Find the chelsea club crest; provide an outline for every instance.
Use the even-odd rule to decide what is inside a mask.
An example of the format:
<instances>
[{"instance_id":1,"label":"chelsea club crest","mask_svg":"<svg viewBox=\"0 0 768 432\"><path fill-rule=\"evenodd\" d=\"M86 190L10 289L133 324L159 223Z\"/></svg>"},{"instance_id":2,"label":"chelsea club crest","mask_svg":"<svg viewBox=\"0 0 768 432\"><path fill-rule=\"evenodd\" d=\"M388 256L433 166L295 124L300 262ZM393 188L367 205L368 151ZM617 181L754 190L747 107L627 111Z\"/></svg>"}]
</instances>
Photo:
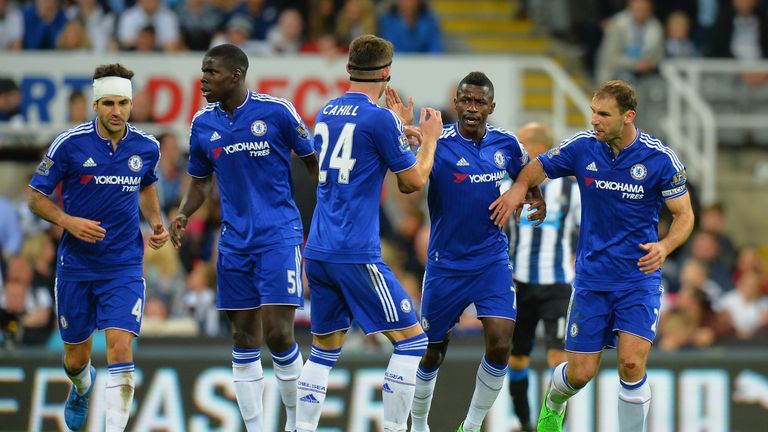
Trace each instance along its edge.
<instances>
[{"instance_id":1,"label":"chelsea club crest","mask_svg":"<svg viewBox=\"0 0 768 432\"><path fill-rule=\"evenodd\" d=\"M129 158L128 163L129 168L133 171L136 172L140 171L143 165L143 162L140 156L136 155L134 155Z\"/></svg>"},{"instance_id":2,"label":"chelsea club crest","mask_svg":"<svg viewBox=\"0 0 768 432\"><path fill-rule=\"evenodd\" d=\"M630 173L633 179L638 180L642 180L646 177L647 173L648 172L646 167L642 164L636 164L631 167Z\"/></svg>"},{"instance_id":3,"label":"chelsea club crest","mask_svg":"<svg viewBox=\"0 0 768 432\"><path fill-rule=\"evenodd\" d=\"M506 159L504 155L501 151L496 151L494 154L494 163L500 168L504 168L506 164Z\"/></svg>"},{"instance_id":4,"label":"chelsea club crest","mask_svg":"<svg viewBox=\"0 0 768 432\"><path fill-rule=\"evenodd\" d=\"M267 131L267 126L265 122L261 120L255 120L251 125L250 131L256 136L263 136Z\"/></svg>"}]
</instances>

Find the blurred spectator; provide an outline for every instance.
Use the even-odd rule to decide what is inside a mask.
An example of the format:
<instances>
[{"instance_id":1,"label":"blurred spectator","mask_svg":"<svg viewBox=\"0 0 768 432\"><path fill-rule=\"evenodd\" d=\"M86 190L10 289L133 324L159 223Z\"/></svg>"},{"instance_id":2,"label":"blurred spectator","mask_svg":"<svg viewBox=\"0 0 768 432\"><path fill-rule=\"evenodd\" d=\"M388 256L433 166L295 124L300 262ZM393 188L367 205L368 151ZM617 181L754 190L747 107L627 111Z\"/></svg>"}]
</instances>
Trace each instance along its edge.
<instances>
[{"instance_id":1,"label":"blurred spectator","mask_svg":"<svg viewBox=\"0 0 768 432\"><path fill-rule=\"evenodd\" d=\"M78 20L84 23L90 43L94 52L99 53L116 50L117 45L114 39L115 23L115 17L112 13L106 12L97 0L76 0L66 11L67 16L70 21L74 20Z\"/></svg>"},{"instance_id":2,"label":"blurred spectator","mask_svg":"<svg viewBox=\"0 0 768 432\"><path fill-rule=\"evenodd\" d=\"M653 15L653 6L650 0L629 0L626 9L612 17L607 25L602 43L599 50L597 64L597 82L603 82L610 79L622 79L635 82L638 77L654 73L664 54L664 32L661 24Z\"/></svg>"},{"instance_id":3,"label":"blurred spectator","mask_svg":"<svg viewBox=\"0 0 768 432\"><path fill-rule=\"evenodd\" d=\"M20 50L22 47L22 41L24 34L24 18L21 12L12 0L0 0L0 51L7 50Z\"/></svg>"},{"instance_id":4,"label":"blurred spectator","mask_svg":"<svg viewBox=\"0 0 768 432\"><path fill-rule=\"evenodd\" d=\"M768 297L762 291L761 283L762 275L756 271L750 270L742 275L735 289L724 296L720 304L723 323L728 326L739 339L747 339L753 336L759 329L768 325Z\"/></svg>"},{"instance_id":5,"label":"blurred spectator","mask_svg":"<svg viewBox=\"0 0 768 432\"><path fill-rule=\"evenodd\" d=\"M160 152L162 156L158 165L157 174L158 179L157 186L160 203L164 213L167 213L169 209L177 204L181 197L180 190L185 177L184 160L181 155L177 136L173 133L168 132L160 134L157 138L160 144Z\"/></svg>"},{"instance_id":6,"label":"blurred spectator","mask_svg":"<svg viewBox=\"0 0 768 432\"><path fill-rule=\"evenodd\" d=\"M739 250L736 265L736 267L733 273L733 280L734 286L738 284L742 276L743 275L754 271L764 276L761 285L765 294L768 294L768 277L766 277L765 266L763 261L758 251L755 247L744 247Z\"/></svg>"},{"instance_id":7,"label":"blurred spectator","mask_svg":"<svg viewBox=\"0 0 768 432\"><path fill-rule=\"evenodd\" d=\"M59 34L63 29L67 22L67 18L65 13L58 0L34 0L34 2L26 6L23 11L24 23L23 49L39 49L48 50L55 49Z\"/></svg>"},{"instance_id":8,"label":"blurred spectator","mask_svg":"<svg viewBox=\"0 0 768 432\"><path fill-rule=\"evenodd\" d=\"M196 325L193 320L186 318L180 318L170 319L167 307L164 302L157 298L148 297L144 306L144 314L141 329L141 336L146 337L188 337L197 335L197 330Z\"/></svg>"},{"instance_id":9,"label":"blurred spectator","mask_svg":"<svg viewBox=\"0 0 768 432\"><path fill-rule=\"evenodd\" d=\"M364 34L376 34L376 16L372 0L346 0L337 19L335 32L341 44L346 47L356 38Z\"/></svg>"},{"instance_id":10,"label":"blurred spectator","mask_svg":"<svg viewBox=\"0 0 768 432\"><path fill-rule=\"evenodd\" d=\"M0 347L8 348L22 344L22 340L24 333L23 319L26 312L27 287L18 282L6 282L0 293L0 332Z\"/></svg>"},{"instance_id":11,"label":"blurred spectator","mask_svg":"<svg viewBox=\"0 0 768 432\"><path fill-rule=\"evenodd\" d=\"M526 0L525 4L527 16L532 19L537 26L556 37L562 38L567 37L571 27L571 20L569 0Z\"/></svg>"},{"instance_id":12,"label":"blurred spectator","mask_svg":"<svg viewBox=\"0 0 768 432\"><path fill-rule=\"evenodd\" d=\"M81 124L89 121L91 117L89 113L89 105L83 92L78 90L74 90L70 94L68 101L68 122L75 124Z\"/></svg>"},{"instance_id":13,"label":"blurred spectator","mask_svg":"<svg viewBox=\"0 0 768 432\"><path fill-rule=\"evenodd\" d=\"M151 95L147 89L136 89L134 86L134 90L132 102L133 107L131 112L130 121L133 123L150 123L154 121L152 109L153 109Z\"/></svg>"},{"instance_id":14,"label":"blurred spectator","mask_svg":"<svg viewBox=\"0 0 768 432\"><path fill-rule=\"evenodd\" d=\"M712 57L728 57L744 61L757 61L768 57L768 17L764 14L758 14L757 0L732 0L732 8L721 8L716 22L709 33L707 54ZM745 72L740 76L744 82L751 86L761 86L768 81L768 74L761 72Z\"/></svg>"},{"instance_id":15,"label":"blurred spectator","mask_svg":"<svg viewBox=\"0 0 768 432\"><path fill-rule=\"evenodd\" d=\"M301 50L302 53L314 53L324 56L329 62L336 59L343 54L343 52L334 33L327 33L314 40L311 40L303 44Z\"/></svg>"},{"instance_id":16,"label":"blurred spectator","mask_svg":"<svg viewBox=\"0 0 768 432\"><path fill-rule=\"evenodd\" d=\"M150 25L147 25L140 30L137 36L133 51L140 52L151 52L158 51L157 37L157 33L154 26Z\"/></svg>"},{"instance_id":17,"label":"blurred spectator","mask_svg":"<svg viewBox=\"0 0 768 432\"><path fill-rule=\"evenodd\" d=\"M12 293L4 297L13 305L17 306L19 301L23 301L23 308L19 311L17 307L12 308L12 312L17 315L19 330L17 341L27 345L36 345L45 343L53 330L53 299L47 286L33 286L34 272L30 262L24 256L17 256L9 259L4 291Z\"/></svg>"},{"instance_id":18,"label":"blurred spectator","mask_svg":"<svg viewBox=\"0 0 768 432\"><path fill-rule=\"evenodd\" d=\"M687 288L679 292L674 306L660 317L659 334L659 348L665 351L674 351L684 348L707 348L716 342L719 333L716 315L712 307L707 294L694 288Z\"/></svg>"},{"instance_id":19,"label":"blurred spectator","mask_svg":"<svg viewBox=\"0 0 768 432\"><path fill-rule=\"evenodd\" d=\"M140 32L148 26L153 26L157 34L157 43L155 47L167 52L176 51L179 47L180 38L178 20L174 12L157 0L138 0L135 6L128 9L119 17L117 34L119 43L123 49L134 49Z\"/></svg>"},{"instance_id":20,"label":"blurred spectator","mask_svg":"<svg viewBox=\"0 0 768 432\"><path fill-rule=\"evenodd\" d=\"M17 127L23 126L24 122L24 118L21 112L21 93L19 88L14 80L7 78L0 78L0 124L5 122Z\"/></svg>"},{"instance_id":21,"label":"blurred spectator","mask_svg":"<svg viewBox=\"0 0 768 432\"><path fill-rule=\"evenodd\" d=\"M730 273L733 271L738 253L733 241L726 232L727 224L725 210L721 203L716 203L701 210L699 218L699 229L710 233L714 235L718 241L719 247L718 261L723 265L726 271Z\"/></svg>"},{"instance_id":22,"label":"blurred spectator","mask_svg":"<svg viewBox=\"0 0 768 432\"><path fill-rule=\"evenodd\" d=\"M423 0L397 0L390 10L379 19L379 36L392 42L396 53L439 53L443 51L441 30L437 19L432 13Z\"/></svg>"},{"instance_id":23,"label":"blurred spectator","mask_svg":"<svg viewBox=\"0 0 768 432\"><path fill-rule=\"evenodd\" d=\"M690 36L691 27L690 22L690 18L683 11L675 11L670 13L666 20L666 29L665 52L667 58L690 58L698 56L698 51Z\"/></svg>"},{"instance_id":24,"label":"blurred spectator","mask_svg":"<svg viewBox=\"0 0 768 432\"><path fill-rule=\"evenodd\" d=\"M272 27L267 34L267 41L274 53L283 54L295 54L299 52L302 45L302 37L304 25L302 16L298 10L293 8L289 8L281 12L278 21L277 25Z\"/></svg>"},{"instance_id":25,"label":"blurred spectator","mask_svg":"<svg viewBox=\"0 0 768 432\"><path fill-rule=\"evenodd\" d=\"M182 298L182 302L186 315L191 316L197 324L200 334L211 337L219 336L221 332L220 324L221 322L219 311L216 309L214 288L216 283L215 271L211 265L207 264L199 264L187 275L186 290Z\"/></svg>"},{"instance_id":26,"label":"blurred spectator","mask_svg":"<svg viewBox=\"0 0 768 432\"><path fill-rule=\"evenodd\" d=\"M246 16L251 25L251 32L248 40L265 41L267 37L267 33L273 26L277 24L279 11L278 7L270 0L242 0L232 9L225 12L225 25L232 19L237 16Z\"/></svg>"},{"instance_id":27,"label":"blurred spectator","mask_svg":"<svg viewBox=\"0 0 768 432\"><path fill-rule=\"evenodd\" d=\"M307 27L307 40L313 41L319 38L323 35L334 32L336 27L336 22L338 11L337 0L309 0Z\"/></svg>"},{"instance_id":28,"label":"blurred spectator","mask_svg":"<svg viewBox=\"0 0 768 432\"><path fill-rule=\"evenodd\" d=\"M38 233L27 238L24 242L21 254L32 265L33 275L31 281L32 290L43 289L47 290L51 298L55 298L55 275L56 247L50 237L47 233Z\"/></svg>"},{"instance_id":29,"label":"blurred spectator","mask_svg":"<svg viewBox=\"0 0 768 432\"><path fill-rule=\"evenodd\" d=\"M79 20L69 20L61 32L58 39L56 48L59 50L68 51L89 51L91 48L91 44L85 28Z\"/></svg>"},{"instance_id":30,"label":"blurred spectator","mask_svg":"<svg viewBox=\"0 0 768 432\"><path fill-rule=\"evenodd\" d=\"M718 304L723 292L722 287L714 281L709 278L709 270L706 264L700 260L695 258L689 258L683 262L680 272L680 285L679 292L689 289L693 289L701 291L707 294L710 304L714 307Z\"/></svg>"},{"instance_id":31,"label":"blurred spectator","mask_svg":"<svg viewBox=\"0 0 768 432\"><path fill-rule=\"evenodd\" d=\"M709 277L721 287L725 291L732 289L731 278L731 271L727 264L721 259L720 250L720 245L718 236L708 231L697 231L691 237L688 243L690 251L687 255L691 256L703 262L709 270Z\"/></svg>"},{"instance_id":32,"label":"blurred spectator","mask_svg":"<svg viewBox=\"0 0 768 432\"><path fill-rule=\"evenodd\" d=\"M253 27L248 17L244 16L235 16L227 22L225 33L215 36L211 43L211 47L227 43L235 45L242 49L246 54L261 55L267 55L271 53L271 48L267 42L250 39Z\"/></svg>"},{"instance_id":33,"label":"blurred spectator","mask_svg":"<svg viewBox=\"0 0 768 432\"><path fill-rule=\"evenodd\" d=\"M219 28L223 21L223 16L221 12L210 4L209 0L186 0L178 11L178 15L181 28L182 40L187 49L195 51L204 51L208 49L211 43L214 34Z\"/></svg>"}]
</instances>

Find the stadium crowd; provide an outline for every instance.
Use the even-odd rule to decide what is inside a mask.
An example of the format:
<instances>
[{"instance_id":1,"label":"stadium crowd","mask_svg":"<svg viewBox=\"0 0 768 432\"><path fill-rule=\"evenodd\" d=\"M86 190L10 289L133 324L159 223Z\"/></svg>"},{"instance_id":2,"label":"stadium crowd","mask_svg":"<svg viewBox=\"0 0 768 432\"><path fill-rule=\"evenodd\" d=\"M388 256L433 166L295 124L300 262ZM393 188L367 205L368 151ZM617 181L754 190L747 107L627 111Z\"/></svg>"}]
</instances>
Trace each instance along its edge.
<instances>
[{"instance_id":1,"label":"stadium crowd","mask_svg":"<svg viewBox=\"0 0 768 432\"><path fill-rule=\"evenodd\" d=\"M333 56L343 52L349 41L363 33L376 33L394 43L396 53L439 53L445 51L439 21L424 0L73 0L38 0L23 2L0 0L0 50L165 51L204 51L216 44L233 43L254 57L313 52ZM586 68L600 81L611 78L635 79L654 72L664 57L728 57L751 60L768 56L768 0L702 0L696 1L604 0L580 1L578 9L568 0L529 0L519 9L550 34L583 47ZM720 204L697 209L697 228L686 245L669 259L664 268L666 293L657 348L670 351L724 344L755 344L768 341L768 270L755 245L733 243L726 230L725 210ZM156 251L146 247L145 272L147 295L142 336L222 336L228 333L227 321L215 308L215 261L220 222L217 188L204 206L189 219L186 240L178 252L168 245ZM54 294L56 247L62 230L31 215L20 191L18 196L0 198L0 249L2 253L0 296L0 325L4 347L47 344L55 327ZM415 301L420 299L429 231L424 193L398 194L395 178L389 175L381 201L382 256ZM185 187L187 158L174 132L158 135L162 156L158 171L160 201L167 221L173 219ZM315 198L309 179L302 169L294 169L295 194L307 234ZM18 87L11 79L0 79L0 122L20 121ZM76 124L92 117L83 93L73 93L70 98L70 121ZM151 121L141 94L136 92L132 121ZM458 327L462 331L479 333L481 326L469 311ZM311 301L297 316L297 325L308 330ZM767 76L752 73L742 78L751 85L763 85ZM446 124L456 119L448 108L442 117Z\"/></svg>"}]
</instances>

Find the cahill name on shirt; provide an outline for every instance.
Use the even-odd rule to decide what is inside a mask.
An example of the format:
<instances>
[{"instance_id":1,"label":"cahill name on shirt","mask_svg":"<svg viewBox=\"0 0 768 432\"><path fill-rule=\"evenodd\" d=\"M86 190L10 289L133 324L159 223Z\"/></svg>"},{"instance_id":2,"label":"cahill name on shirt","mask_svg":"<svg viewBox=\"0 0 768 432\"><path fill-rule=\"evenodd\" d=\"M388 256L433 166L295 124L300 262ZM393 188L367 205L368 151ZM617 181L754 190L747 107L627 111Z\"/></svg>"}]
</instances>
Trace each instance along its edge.
<instances>
[{"instance_id":1,"label":"cahill name on shirt","mask_svg":"<svg viewBox=\"0 0 768 432\"><path fill-rule=\"evenodd\" d=\"M358 105L333 105L329 104L324 107L322 111L325 115L355 116L357 116L357 112L359 107Z\"/></svg>"}]
</instances>

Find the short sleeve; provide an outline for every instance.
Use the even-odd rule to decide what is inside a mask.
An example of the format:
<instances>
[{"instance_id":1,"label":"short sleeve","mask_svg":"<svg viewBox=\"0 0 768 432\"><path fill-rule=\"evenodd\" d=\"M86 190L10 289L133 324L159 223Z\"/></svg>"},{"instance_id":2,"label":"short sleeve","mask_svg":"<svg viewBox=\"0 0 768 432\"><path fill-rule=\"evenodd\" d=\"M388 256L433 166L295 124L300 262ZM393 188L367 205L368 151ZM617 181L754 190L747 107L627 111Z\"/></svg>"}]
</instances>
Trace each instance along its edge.
<instances>
[{"instance_id":1,"label":"short sleeve","mask_svg":"<svg viewBox=\"0 0 768 432\"><path fill-rule=\"evenodd\" d=\"M50 195L54 190L60 181L65 177L67 170L67 163L68 159L66 155L67 150L66 146L68 142L65 137L66 132L57 137L53 142L41 161L38 165L30 181L29 186L38 191L46 195Z\"/></svg>"},{"instance_id":2,"label":"short sleeve","mask_svg":"<svg viewBox=\"0 0 768 432\"><path fill-rule=\"evenodd\" d=\"M510 145L510 154L511 156L507 164L506 171L512 179L516 179L522 169L529 163L530 159L528 154L521 142L515 137L509 137Z\"/></svg>"},{"instance_id":3,"label":"short sleeve","mask_svg":"<svg viewBox=\"0 0 768 432\"><path fill-rule=\"evenodd\" d=\"M303 157L311 155L314 151L314 146L313 137L310 133L308 128L291 103L286 100L285 117L288 124L285 129L290 147L299 157Z\"/></svg>"},{"instance_id":4,"label":"short sleeve","mask_svg":"<svg viewBox=\"0 0 768 432\"><path fill-rule=\"evenodd\" d=\"M190 131L189 141L190 145L188 172L192 177L205 178L209 176L213 173L213 166L205 151L199 141L196 129L195 122L193 121ZM212 150L216 153L216 148Z\"/></svg>"},{"instance_id":5,"label":"short sleeve","mask_svg":"<svg viewBox=\"0 0 768 432\"><path fill-rule=\"evenodd\" d=\"M158 181L157 172L157 167L161 156L159 149L159 143L153 140L151 144L155 146L155 150L151 153L150 166L142 178L141 183L141 188L144 188L150 186Z\"/></svg>"},{"instance_id":6,"label":"short sleeve","mask_svg":"<svg viewBox=\"0 0 768 432\"><path fill-rule=\"evenodd\" d=\"M381 124L381 127L376 127L375 131L376 137L374 141L378 151L385 161L389 169L394 173L398 173L406 170L412 167L416 164L416 160L404 131L402 123L395 113L388 109L381 109L377 124Z\"/></svg>"},{"instance_id":7,"label":"short sleeve","mask_svg":"<svg viewBox=\"0 0 768 432\"><path fill-rule=\"evenodd\" d=\"M663 200L667 200L681 196L687 193L687 175L685 167L677 156L674 151L666 147L664 150L665 155L663 159L661 180L661 184L660 188Z\"/></svg>"},{"instance_id":8,"label":"short sleeve","mask_svg":"<svg viewBox=\"0 0 768 432\"><path fill-rule=\"evenodd\" d=\"M578 154L578 148L582 142L583 135L579 134L569 139L564 141L558 146L551 148L545 153L538 156L538 160L542 163L546 176L551 179L562 177L575 175L574 168Z\"/></svg>"}]
</instances>

